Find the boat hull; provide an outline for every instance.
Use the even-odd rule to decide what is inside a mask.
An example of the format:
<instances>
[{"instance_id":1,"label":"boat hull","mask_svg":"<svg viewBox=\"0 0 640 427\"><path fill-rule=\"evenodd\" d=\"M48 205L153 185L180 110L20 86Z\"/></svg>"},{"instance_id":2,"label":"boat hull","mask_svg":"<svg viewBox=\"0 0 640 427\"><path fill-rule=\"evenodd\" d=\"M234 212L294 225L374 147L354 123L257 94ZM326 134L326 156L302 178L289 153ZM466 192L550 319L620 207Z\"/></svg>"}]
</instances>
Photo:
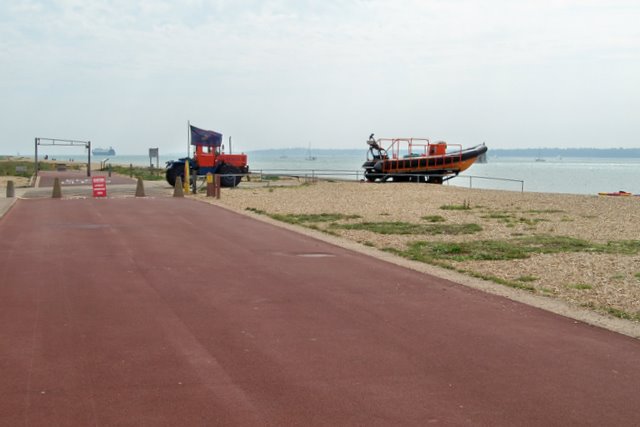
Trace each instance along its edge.
<instances>
[{"instance_id":1,"label":"boat hull","mask_svg":"<svg viewBox=\"0 0 640 427\"><path fill-rule=\"evenodd\" d=\"M94 149L92 150L92 154L95 156L115 156L115 150L111 148L112 149Z\"/></svg>"}]
</instances>

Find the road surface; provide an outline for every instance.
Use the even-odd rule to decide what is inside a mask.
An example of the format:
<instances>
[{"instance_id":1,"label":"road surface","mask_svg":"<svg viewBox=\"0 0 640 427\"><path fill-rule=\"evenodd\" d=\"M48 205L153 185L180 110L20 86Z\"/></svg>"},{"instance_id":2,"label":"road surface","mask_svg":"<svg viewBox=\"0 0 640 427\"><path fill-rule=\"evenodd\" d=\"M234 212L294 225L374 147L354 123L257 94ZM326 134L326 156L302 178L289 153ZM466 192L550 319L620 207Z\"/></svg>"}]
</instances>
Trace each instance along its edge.
<instances>
[{"instance_id":1,"label":"road surface","mask_svg":"<svg viewBox=\"0 0 640 427\"><path fill-rule=\"evenodd\" d=\"M640 343L633 339L372 258L197 201L175 198L109 198L105 199L19 200L0 221L0 426L129 425L133 426L288 425L417 425L640 425Z\"/></svg>"}]
</instances>

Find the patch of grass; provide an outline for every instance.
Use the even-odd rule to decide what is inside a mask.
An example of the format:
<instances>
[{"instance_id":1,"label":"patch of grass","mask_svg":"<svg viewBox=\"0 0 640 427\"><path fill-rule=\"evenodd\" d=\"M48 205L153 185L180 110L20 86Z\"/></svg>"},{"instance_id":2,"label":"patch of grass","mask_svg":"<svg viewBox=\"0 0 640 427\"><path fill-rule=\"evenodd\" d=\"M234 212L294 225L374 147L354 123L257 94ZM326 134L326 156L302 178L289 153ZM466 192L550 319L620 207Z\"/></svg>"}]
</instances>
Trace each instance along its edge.
<instances>
[{"instance_id":1,"label":"patch of grass","mask_svg":"<svg viewBox=\"0 0 640 427\"><path fill-rule=\"evenodd\" d=\"M352 230L364 230L387 235L409 235L420 234L435 235L444 234L448 235L471 234L481 231L482 227L477 224L416 224L405 222L367 222L347 224L334 224L333 227Z\"/></svg>"},{"instance_id":2,"label":"patch of grass","mask_svg":"<svg viewBox=\"0 0 640 427\"><path fill-rule=\"evenodd\" d=\"M450 205L444 205L440 206L440 209L445 210L470 210L471 208L470 203L468 200L464 200L462 205L457 205L454 204Z\"/></svg>"},{"instance_id":3,"label":"patch of grass","mask_svg":"<svg viewBox=\"0 0 640 427\"><path fill-rule=\"evenodd\" d=\"M446 259L454 261L501 260L520 259L526 258L530 255L524 249L505 241L480 241L458 242L436 242L419 241L408 244L407 254L413 259L421 260L440 259Z\"/></svg>"},{"instance_id":4,"label":"patch of grass","mask_svg":"<svg viewBox=\"0 0 640 427\"><path fill-rule=\"evenodd\" d=\"M535 288L532 286L508 280L498 277L494 275L490 275L486 274L469 271L470 272L466 272L473 277L482 278L480 279L491 281L498 284L509 287L517 289L525 290L531 292L535 292Z\"/></svg>"},{"instance_id":5,"label":"patch of grass","mask_svg":"<svg viewBox=\"0 0 640 427\"><path fill-rule=\"evenodd\" d=\"M337 213L323 213L319 214L267 214L273 219L292 224L320 223L323 222L332 222L342 220L359 219L360 215L349 215Z\"/></svg>"},{"instance_id":6,"label":"patch of grass","mask_svg":"<svg viewBox=\"0 0 640 427\"><path fill-rule=\"evenodd\" d=\"M563 236L535 235L505 240L489 240L458 242L440 242L418 241L409 243L405 251L407 257L426 262L435 259L445 259L459 262L468 261L503 260L523 259L528 258L533 254L548 254L568 252L600 252L628 254L637 245L629 243L612 242L606 245L594 244L584 240Z\"/></svg>"},{"instance_id":7,"label":"patch of grass","mask_svg":"<svg viewBox=\"0 0 640 427\"><path fill-rule=\"evenodd\" d=\"M255 208L250 207L246 207L245 210L248 211L253 212L257 214L266 215L266 211Z\"/></svg>"},{"instance_id":8,"label":"patch of grass","mask_svg":"<svg viewBox=\"0 0 640 427\"><path fill-rule=\"evenodd\" d=\"M489 213L481 216L481 218L488 219L495 219L500 220L504 222L510 222L516 218L512 215L513 214L498 212L491 212Z\"/></svg>"},{"instance_id":9,"label":"patch of grass","mask_svg":"<svg viewBox=\"0 0 640 427\"><path fill-rule=\"evenodd\" d=\"M602 307L603 310L612 316L627 320L640 321L640 313L629 313L623 310L608 306L604 307Z\"/></svg>"},{"instance_id":10,"label":"patch of grass","mask_svg":"<svg viewBox=\"0 0 640 427\"><path fill-rule=\"evenodd\" d=\"M621 254L632 255L637 254L640 250L640 240L623 240L619 241L611 241L605 244L598 245L596 249L605 253L616 254Z\"/></svg>"},{"instance_id":11,"label":"patch of grass","mask_svg":"<svg viewBox=\"0 0 640 427\"><path fill-rule=\"evenodd\" d=\"M639 281L640 279L640 272L639 272L634 275Z\"/></svg>"},{"instance_id":12,"label":"patch of grass","mask_svg":"<svg viewBox=\"0 0 640 427\"><path fill-rule=\"evenodd\" d=\"M4 160L0 162L0 176L16 176L28 178L32 176L35 172L35 162L31 160ZM55 170L55 164L46 162L39 162L39 170L44 171ZM75 170L80 169L81 164L69 164L67 169L73 169ZM25 170L20 172L16 171L17 166L21 170Z\"/></svg>"},{"instance_id":13,"label":"patch of grass","mask_svg":"<svg viewBox=\"0 0 640 427\"><path fill-rule=\"evenodd\" d=\"M534 282L538 280L539 280L539 278L534 276L526 275L522 275L524 276L519 276L517 279L516 277L516 281L523 282Z\"/></svg>"},{"instance_id":14,"label":"patch of grass","mask_svg":"<svg viewBox=\"0 0 640 427\"><path fill-rule=\"evenodd\" d=\"M589 284L583 283L575 283L577 284L573 284L569 285L569 287L577 290L589 290L593 289L593 286Z\"/></svg>"},{"instance_id":15,"label":"patch of grass","mask_svg":"<svg viewBox=\"0 0 640 427\"><path fill-rule=\"evenodd\" d=\"M517 239L518 244L526 247L529 252L547 254L551 253L572 252L577 252L589 250L592 246L588 241L571 237L563 236L544 235L539 235L527 236Z\"/></svg>"},{"instance_id":16,"label":"patch of grass","mask_svg":"<svg viewBox=\"0 0 640 427\"><path fill-rule=\"evenodd\" d=\"M612 278L610 279L615 280L623 280L625 276L622 274L616 274L610 277Z\"/></svg>"},{"instance_id":17,"label":"patch of grass","mask_svg":"<svg viewBox=\"0 0 640 427\"><path fill-rule=\"evenodd\" d=\"M529 218L521 217L517 220L521 223L523 223L529 226L534 226L538 224L539 222L543 222L548 221L547 219L537 218Z\"/></svg>"},{"instance_id":18,"label":"patch of grass","mask_svg":"<svg viewBox=\"0 0 640 427\"><path fill-rule=\"evenodd\" d=\"M429 216L424 216L420 218L424 220L432 223L441 222L445 222L446 220L445 218L439 215L427 215Z\"/></svg>"},{"instance_id":19,"label":"patch of grass","mask_svg":"<svg viewBox=\"0 0 640 427\"><path fill-rule=\"evenodd\" d=\"M135 178L141 178L144 180L155 181L164 180L165 176L164 169L160 169L140 166L132 166L134 167L115 165L111 165L111 171L118 174L126 176L131 176Z\"/></svg>"},{"instance_id":20,"label":"patch of grass","mask_svg":"<svg viewBox=\"0 0 640 427\"><path fill-rule=\"evenodd\" d=\"M538 210L532 209L534 210L529 210L525 211L526 213L537 214L556 213L560 213L564 212L563 210L555 209L546 209Z\"/></svg>"}]
</instances>

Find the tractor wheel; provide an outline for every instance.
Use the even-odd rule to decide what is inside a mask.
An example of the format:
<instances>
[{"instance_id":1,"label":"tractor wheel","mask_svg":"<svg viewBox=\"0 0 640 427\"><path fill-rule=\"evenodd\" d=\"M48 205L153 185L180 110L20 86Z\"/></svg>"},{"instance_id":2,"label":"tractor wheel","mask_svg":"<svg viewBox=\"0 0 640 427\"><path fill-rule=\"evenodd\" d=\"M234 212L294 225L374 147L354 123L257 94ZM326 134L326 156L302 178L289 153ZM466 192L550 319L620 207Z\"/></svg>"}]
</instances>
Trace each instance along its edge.
<instances>
[{"instance_id":1,"label":"tractor wheel","mask_svg":"<svg viewBox=\"0 0 640 427\"><path fill-rule=\"evenodd\" d=\"M375 182L376 178L378 177L378 175L374 173L372 169L369 169L365 171L364 176L367 182Z\"/></svg>"},{"instance_id":2,"label":"tractor wheel","mask_svg":"<svg viewBox=\"0 0 640 427\"><path fill-rule=\"evenodd\" d=\"M219 172L222 176L220 182L222 187L236 187L240 182L243 176L233 176L242 173L240 169L236 167L231 165L225 164L220 168Z\"/></svg>"},{"instance_id":3,"label":"tractor wheel","mask_svg":"<svg viewBox=\"0 0 640 427\"><path fill-rule=\"evenodd\" d=\"M178 176L180 176L184 184L184 171L185 165L182 163L173 163L166 171L166 179L169 184L173 187L175 187L175 183Z\"/></svg>"}]
</instances>

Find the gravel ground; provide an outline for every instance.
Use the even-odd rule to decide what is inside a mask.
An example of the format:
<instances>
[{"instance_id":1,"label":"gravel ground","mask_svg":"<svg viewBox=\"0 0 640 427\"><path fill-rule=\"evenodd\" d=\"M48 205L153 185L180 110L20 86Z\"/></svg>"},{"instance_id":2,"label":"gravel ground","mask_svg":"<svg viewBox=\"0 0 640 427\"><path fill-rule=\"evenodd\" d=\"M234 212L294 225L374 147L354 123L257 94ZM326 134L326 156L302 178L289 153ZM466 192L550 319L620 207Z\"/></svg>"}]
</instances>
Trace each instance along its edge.
<instances>
[{"instance_id":1,"label":"gravel ground","mask_svg":"<svg viewBox=\"0 0 640 427\"><path fill-rule=\"evenodd\" d=\"M406 249L406 244L417 241L460 242L515 239L530 236L565 236L602 244L640 239L640 197L617 197L511 192L408 183L386 184L323 182L307 185L281 185L272 182L269 186L243 182L237 189L223 189L221 200L211 202L248 214L247 209L263 211L269 214L308 214L337 213L360 216L356 219L337 221L344 223L398 221L419 224L429 223L423 217L438 216L444 219L440 224L479 224L483 229L475 234L452 235L415 235L380 234L369 231L330 228L329 223L308 224L320 230L328 230L342 240L358 243L364 248L387 248ZM636 250L633 254L581 252L564 252L552 254L535 254L525 259L490 261L448 262L456 271L465 270L467 276L488 276L533 288L514 292L535 296L540 307L557 302L576 310L625 318L633 331L621 331L637 337L640 317L640 253ZM441 207L469 205L467 210L446 210ZM435 269L442 275L452 274L445 269Z\"/></svg>"}]
</instances>

